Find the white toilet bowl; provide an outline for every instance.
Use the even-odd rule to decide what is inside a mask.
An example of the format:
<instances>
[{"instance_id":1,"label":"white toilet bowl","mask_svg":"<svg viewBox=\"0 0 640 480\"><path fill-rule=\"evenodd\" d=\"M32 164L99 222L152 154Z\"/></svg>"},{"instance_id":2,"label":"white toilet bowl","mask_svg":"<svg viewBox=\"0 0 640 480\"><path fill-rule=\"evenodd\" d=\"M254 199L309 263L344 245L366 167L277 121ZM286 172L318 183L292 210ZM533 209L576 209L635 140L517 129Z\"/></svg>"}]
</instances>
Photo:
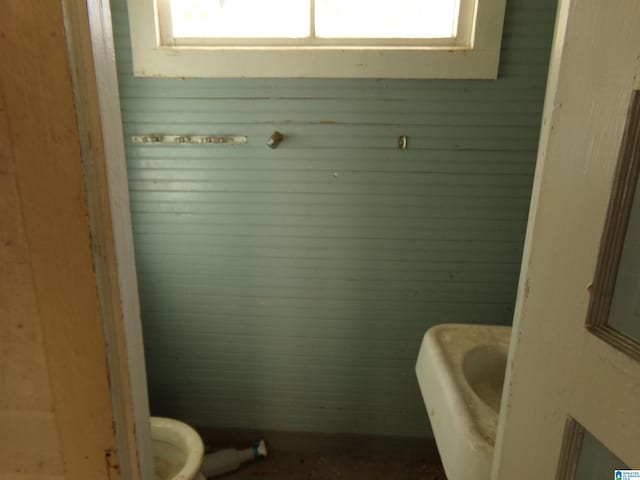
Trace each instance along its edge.
<instances>
[{"instance_id":1,"label":"white toilet bowl","mask_svg":"<svg viewBox=\"0 0 640 480\"><path fill-rule=\"evenodd\" d=\"M152 446L155 468L155 480L205 480L200 473L204 452L204 448L202 440L198 433L187 424L173 419L158 417L151 417L151 428Z\"/></svg>"}]
</instances>

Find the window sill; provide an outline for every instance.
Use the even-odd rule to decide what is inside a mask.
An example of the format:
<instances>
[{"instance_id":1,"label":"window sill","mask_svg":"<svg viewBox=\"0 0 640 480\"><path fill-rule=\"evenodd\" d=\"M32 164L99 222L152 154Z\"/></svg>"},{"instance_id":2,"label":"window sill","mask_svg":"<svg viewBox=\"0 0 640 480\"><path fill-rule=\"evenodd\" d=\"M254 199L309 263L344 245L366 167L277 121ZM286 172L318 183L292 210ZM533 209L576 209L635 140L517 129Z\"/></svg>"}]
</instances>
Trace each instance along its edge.
<instances>
[{"instance_id":1,"label":"window sill","mask_svg":"<svg viewBox=\"0 0 640 480\"><path fill-rule=\"evenodd\" d=\"M387 48L382 49L326 48L209 48L166 47L149 49L141 59L134 53L134 75L144 77L224 77L231 78L254 77L272 78L276 77L293 78L395 78L418 79L422 78L459 79L463 78L486 79L496 79L500 53L488 50L414 48L406 49Z\"/></svg>"}]
</instances>

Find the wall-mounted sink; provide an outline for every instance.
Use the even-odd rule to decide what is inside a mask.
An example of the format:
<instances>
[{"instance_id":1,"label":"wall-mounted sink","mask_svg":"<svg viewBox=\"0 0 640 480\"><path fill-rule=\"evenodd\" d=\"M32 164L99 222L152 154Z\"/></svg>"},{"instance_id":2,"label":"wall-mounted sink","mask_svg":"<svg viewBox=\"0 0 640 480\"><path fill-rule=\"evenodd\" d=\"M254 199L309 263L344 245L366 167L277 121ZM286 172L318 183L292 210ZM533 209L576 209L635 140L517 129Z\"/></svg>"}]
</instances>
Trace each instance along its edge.
<instances>
[{"instance_id":1,"label":"wall-mounted sink","mask_svg":"<svg viewBox=\"0 0 640 480\"><path fill-rule=\"evenodd\" d=\"M443 465L449 480L460 480L470 478L478 480L488 480L490 475L510 337L512 327L462 324L442 324L428 330L424 337L416 365L416 373Z\"/></svg>"}]
</instances>

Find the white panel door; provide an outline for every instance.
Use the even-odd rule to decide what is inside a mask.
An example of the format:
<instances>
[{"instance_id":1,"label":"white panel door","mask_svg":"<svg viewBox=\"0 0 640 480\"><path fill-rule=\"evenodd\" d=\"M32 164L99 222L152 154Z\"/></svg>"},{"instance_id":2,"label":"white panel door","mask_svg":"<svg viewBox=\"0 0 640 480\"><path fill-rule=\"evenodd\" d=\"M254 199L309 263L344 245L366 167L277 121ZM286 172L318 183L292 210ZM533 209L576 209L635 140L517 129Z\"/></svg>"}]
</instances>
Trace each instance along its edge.
<instances>
[{"instance_id":1,"label":"white panel door","mask_svg":"<svg viewBox=\"0 0 640 480\"><path fill-rule=\"evenodd\" d=\"M619 158L634 91L640 89L640 0L560 0L534 189L521 275L493 469L493 479L568 479L577 477L571 467L580 451L562 448L573 440L583 438L585 448L592 444L603 446L630 468L640 469L640 364L633 354L612 345L585 327L596 286L596 270ZM577 478L589 471L588 462L598 460L600 453L583 454ZM558 474L560 464L569 469ZM603 478L615 478L612 471Z\"/></svg>"}]
</instances>

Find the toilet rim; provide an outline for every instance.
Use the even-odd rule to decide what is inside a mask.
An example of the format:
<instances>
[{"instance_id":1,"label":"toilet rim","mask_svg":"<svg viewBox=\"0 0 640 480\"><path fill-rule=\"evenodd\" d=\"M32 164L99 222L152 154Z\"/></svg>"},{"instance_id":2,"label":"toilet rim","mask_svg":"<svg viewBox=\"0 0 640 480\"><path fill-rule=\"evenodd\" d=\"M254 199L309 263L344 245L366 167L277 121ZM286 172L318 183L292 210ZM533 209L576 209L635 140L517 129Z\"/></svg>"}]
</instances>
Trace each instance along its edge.
<instances>
[{"instance_id":1,"label":"toilet rim","mask_svg":"<svg viewBox=\"0 0 640 480\"><path fill-rule=\"evenodd\" d=\"M166 442L176 446L188 454L182 469L174 476L179 479L182 474L186 479L188 474L197 478L197 472L199 472L204 454L204 446L201 437L192 427L185 423L174 419L163 417L150 417L152 434L152 441L157 440Z\"/></svg>"}]
</instances>

